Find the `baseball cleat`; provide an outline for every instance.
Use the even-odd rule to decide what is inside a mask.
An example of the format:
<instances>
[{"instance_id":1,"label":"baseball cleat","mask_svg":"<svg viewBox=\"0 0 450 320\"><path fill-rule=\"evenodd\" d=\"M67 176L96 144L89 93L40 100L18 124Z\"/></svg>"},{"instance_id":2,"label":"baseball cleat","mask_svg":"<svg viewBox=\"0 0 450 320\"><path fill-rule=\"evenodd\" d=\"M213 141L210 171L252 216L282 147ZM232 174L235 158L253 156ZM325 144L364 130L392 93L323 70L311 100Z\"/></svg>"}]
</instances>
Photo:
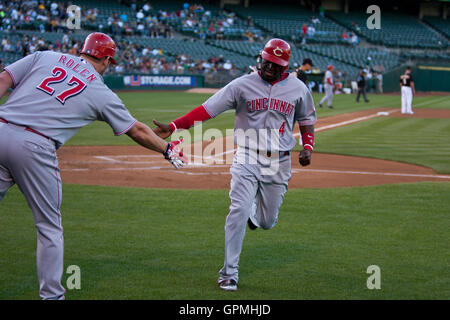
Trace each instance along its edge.
<instances>
[{"instance_id":1,"label":"baseball cleat","mask_svg":"<svg viewBox=\"0 0 450 320\"><path fill-rule=\"evenodd\" d=\"M332 106L328 106L328 108L333 109L335 108Z\"/></svg>"},{"instance_id":2,"label":"baseball cleat","mask_svg":"<svg viewBox=\"0 0 450 320\"><path fill-rule=\"evenodd\" d=\"M251 220L250 217L247 222L248 226L251 230L254 230L258 228Z\"/></svg>"},{"instance_id":3,"label":"baseball cleat","mask_svg":"<svg viewBox=\"0 0 450 320\"><path fill-rule=\"evenodd\" d=\"M224 280L219 283L219 287L223 290L228 291L236 291L237 289L237 283L235 280L231 279L229 280Z\"/></svg>"},{"instance_id":4,"label":"baseball cleat","mask_svg":"<svg viewBox=\"0 0 450 320\"><path fill-rule=\"evenodd\" d=\"M319 104L319 107L322 108L322 104Z\"/></svg>"}]
</instances>

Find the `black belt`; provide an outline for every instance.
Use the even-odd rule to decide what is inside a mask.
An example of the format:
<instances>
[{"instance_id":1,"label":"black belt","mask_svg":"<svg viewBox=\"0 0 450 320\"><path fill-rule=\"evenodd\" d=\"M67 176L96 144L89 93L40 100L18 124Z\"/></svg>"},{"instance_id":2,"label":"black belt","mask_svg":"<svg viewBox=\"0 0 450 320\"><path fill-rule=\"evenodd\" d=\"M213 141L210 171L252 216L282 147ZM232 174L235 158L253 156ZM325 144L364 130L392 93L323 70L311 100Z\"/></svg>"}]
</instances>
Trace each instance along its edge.
<instances>
[{"instance_id":1,"label":"black belt","mask_svg":"<svg viewBox=\"0 0 450 320\"><path fill-rule=\"evenodd\" d=\"M25 130L36 134L41 136L51 141L53 141L52 139L41 133L31 128L27 127L25 127ZM8 124L10 123L6 120L2 118L0 118L0 122L2 122L6 124Z\"/></svg>"},{"instance_id":2,"label":"black belt","mask_svg":"<svg viewBox=\"0 0 450 320\"><path fill-rule=\"evenodd\" d=\"M272 153L271 151L260 150L256 150L257 154L261 154L260 153L264 155L267 155L267 157L271 157ZM290 151L279 151L279 155L280 159L281 157L290 155Z\"/></svg>"}]
</instances>

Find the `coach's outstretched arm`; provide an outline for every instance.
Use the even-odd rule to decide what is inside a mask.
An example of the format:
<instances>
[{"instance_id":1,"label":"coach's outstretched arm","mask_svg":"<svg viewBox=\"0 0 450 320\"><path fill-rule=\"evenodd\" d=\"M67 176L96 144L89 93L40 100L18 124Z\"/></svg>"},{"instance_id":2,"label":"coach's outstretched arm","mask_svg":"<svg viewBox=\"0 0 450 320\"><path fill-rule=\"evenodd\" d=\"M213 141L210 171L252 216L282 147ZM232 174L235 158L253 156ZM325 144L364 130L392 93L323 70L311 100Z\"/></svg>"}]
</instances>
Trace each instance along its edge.
<instances>
[{"instance_id":1,"label":"coach's outstretched arm","mask_svg":"<svg viewBox=\"0 0 450 320\"><path fill-rule=\"evenodd\" d=\"M137 121L135 125L126 133L129 137L142 146L148 149L156 151L162 153L167 160L176 168L182 167L187 163L187 159L183 155L182 151L176 146L183 141L181 140L173 141L168 143L164 140L157 136L148 126L141 122Z\"/></svg>"},{"instance_id":2,"label":"coach's outstretched arm","mask_svg":"<svg viewBox=\"0 0 450 320\"><path fill-rule=\"evenodd\" d=\"M14 84L12 79L8 72L4 71L1 73L0 74L0 98L4 96L9 88L12 88Z\"/></svg>"}]
</instances>

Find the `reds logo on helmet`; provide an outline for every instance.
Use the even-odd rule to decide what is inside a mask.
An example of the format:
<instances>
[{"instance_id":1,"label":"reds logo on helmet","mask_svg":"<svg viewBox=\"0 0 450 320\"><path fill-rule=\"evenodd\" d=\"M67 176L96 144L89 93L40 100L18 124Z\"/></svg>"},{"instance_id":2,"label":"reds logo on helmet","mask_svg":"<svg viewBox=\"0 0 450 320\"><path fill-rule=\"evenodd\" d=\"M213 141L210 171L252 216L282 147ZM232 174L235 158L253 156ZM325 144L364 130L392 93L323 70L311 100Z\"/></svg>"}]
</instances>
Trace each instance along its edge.
<instances>
[{"instance_id":1,"label":"reds logo on helmet","mask_svg":"<svg viewBox=\"0 0 450 320\"><path fill-rule=\"evenodd\" d=\"M285 67L289 66L289 61L291 53L291 49L289 44L285 41L281 39L275 38L268 41L265 46L261 54L262 58L266 60Z\"/></svg>"},{"instance_id":2,"label":"reds logo on helmet","mask_svg":"<svg viewBox=\"0 0 450 320\"><path fill-rule=\"evenodd\" d=\"M117 64L114 58L116 50L116 46L112 38L107 35L99 32L95 32L88 35L85 40L82 47L80 53L89 55L99 59L103 57L109 57L112 63Z\"/></svg>"}]
</instances>

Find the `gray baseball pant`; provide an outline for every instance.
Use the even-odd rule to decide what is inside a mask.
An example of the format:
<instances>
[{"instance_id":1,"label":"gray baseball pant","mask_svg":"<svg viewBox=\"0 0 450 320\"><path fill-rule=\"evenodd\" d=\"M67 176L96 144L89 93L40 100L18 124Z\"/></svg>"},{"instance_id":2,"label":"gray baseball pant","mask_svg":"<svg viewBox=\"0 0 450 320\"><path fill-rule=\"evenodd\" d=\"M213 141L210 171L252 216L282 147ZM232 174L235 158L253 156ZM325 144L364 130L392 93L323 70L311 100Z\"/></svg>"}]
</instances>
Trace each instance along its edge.
<instances>
[{"instance_id":1,"label":"gray baseball pant","mask_svg":"<svg viewBox=\"0 0 450 320\"><path fill-rule=\"evenodd\" d=\"M63 253L64 247L60 208L62 195L62 187L55 146L52 141L28 131L23 127L0 122L0 202L9 188L16 184L24 195L29 206L34 216L34 222L37 232L37 247L36 258L40 297L44 299L63 299L65 290L61 284L63 269Z\"/></svg>"},{"instance_id":2,"label":"gray baseball pant","mask_svg":"<svg viewBox=\"0 0 450 320\"><path fill-rule=\"evenodd\" d=\"M278 221L278 213L284 199L284 195L288 189L288 182L291 177L291 160L290 156L285 156L280 159L278 174L271 176L265 176L261 174L261 168L259 164L239 164L234 162L230 170L232 176L231 181L229 194L231 203L225 226L225 255L224 266L220 269L218 282L225 280L233 279L238 283L238 264L245 235L247 222L250 216L253 223L260 228L267 230L273 228Z\"/></svg>"},{"instance_id":3,"label":"gray baseball pant","mask_svg":"<svg viewBox=\"0 0 450 320\"><path fill-rule=\"evenodd\" d=\"M326 84L324 85L325 89L325 96L320 100L319 104L322 105L327 99L327 106L332 106L333 92L333 86L329 85L330 84Z\"/></svg>"}]
</instances>

